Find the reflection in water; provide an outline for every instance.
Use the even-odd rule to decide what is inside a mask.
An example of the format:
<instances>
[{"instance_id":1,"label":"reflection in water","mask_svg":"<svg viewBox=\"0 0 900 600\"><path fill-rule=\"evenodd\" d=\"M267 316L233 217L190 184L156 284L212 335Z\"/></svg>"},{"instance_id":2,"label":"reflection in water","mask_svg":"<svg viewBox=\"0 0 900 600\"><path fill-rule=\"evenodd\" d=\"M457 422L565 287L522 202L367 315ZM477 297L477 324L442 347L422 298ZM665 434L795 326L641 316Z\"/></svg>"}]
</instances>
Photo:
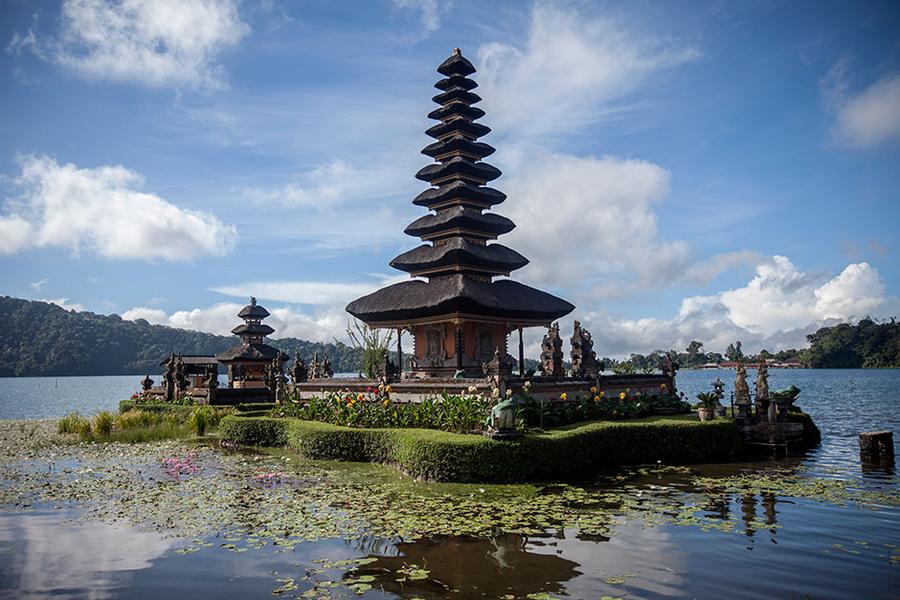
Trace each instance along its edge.
<instances>
[{"instance_id":1,"label":"reflection in water","mask_svg":"<svg viewBox=\"0 0 900 600\"><path fill-rule=\"evenodd\" d=\"M459 590L456 597L469 597L483 594L487 597L501 597L507 593L520 597L541 592L559 593L564 590L564 583L579 575L578 564L555 555L533 553L527 550L528 538L513 534L505 534L486 539L460 538L439 538L395 545L396 556L377 556L375 561L359 568L353 575L372 575L377 579L375 586L406 597L445 598L450 590ZM429 574L416 573L415 569L425 569Z\"/></svg>"},{"instance_id":2,"label":"reflection in water","mask_svg":"<svg viewBox=\"0 0 900 600\"><path fill-rule=\"evenodd\" d=\"M56 596L100 599L111 598L122 573L147 568L170 547L171 542L154 533L124 529L97 522L61 524L61 513L57 511L50 513L0 513L0 562L3 566L0 582L0 594L16 597Z\"/></svg>"}]
</instances>

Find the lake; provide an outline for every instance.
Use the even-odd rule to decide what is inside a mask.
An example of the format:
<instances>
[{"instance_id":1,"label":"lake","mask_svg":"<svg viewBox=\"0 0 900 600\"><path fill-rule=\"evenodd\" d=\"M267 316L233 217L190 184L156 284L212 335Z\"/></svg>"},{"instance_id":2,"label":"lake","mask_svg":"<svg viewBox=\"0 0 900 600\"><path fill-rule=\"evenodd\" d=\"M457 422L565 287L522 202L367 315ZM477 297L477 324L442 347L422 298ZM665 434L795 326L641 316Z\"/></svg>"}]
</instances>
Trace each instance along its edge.
<instances>
[{"instance_id":1,"label":"lake","mask_svg":"<svg viewBox=\"0 0 900 600\"><path fill-rule=\"evenodd\" d=\"M40 436L40 430L9 422L0 434L0 445L9 454L0 465L0 597L145 598L184 597L445 598L900 598L900 494L895 469L860 465L856 434L876 429L900 430L900 370L771 370L772 390L794 384L803 389L797 404L811 414L822 431L822 444L804 456L737 464L627 469L574 486L460 486L412 482L384 466L305 463L284 455L260 456L174 442L110 450L88 446L50 457L37 450L22 450L21 440ZM112 410L135 390L140 376L0 379L0 416L8 420ZM691 398L719 376L731 391L734 371L679 371L677 385ZM172 480L159 465L172 454L196 463L196 472ZM43 500L26 505L20 499L26 491Z\"/></svg>"}]
</instances>

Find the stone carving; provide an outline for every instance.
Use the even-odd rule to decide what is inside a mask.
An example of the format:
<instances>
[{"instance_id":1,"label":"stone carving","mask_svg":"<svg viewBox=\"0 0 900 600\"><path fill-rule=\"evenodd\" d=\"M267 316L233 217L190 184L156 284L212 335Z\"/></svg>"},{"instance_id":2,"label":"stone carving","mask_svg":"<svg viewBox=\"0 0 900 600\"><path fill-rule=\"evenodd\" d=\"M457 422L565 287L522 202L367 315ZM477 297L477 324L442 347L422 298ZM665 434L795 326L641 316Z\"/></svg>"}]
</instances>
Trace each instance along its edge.
<instances>
[{"instance_id":1,"label":"stone carving","mask_svg":"<svg viewBox=\"0 0 900 600\"><path fill-rule=\"evenodd\" d=\"M308 375L308 379L317 379L321 377L321 368L318 359L318 354L316 351L309 366Z\"/></svg>"},{"instance_id":2,"label":"stone carving","mask_svg":"<svg viewBox=\"0 0 900 600\"><path fill-rule=\"evenodd\" d=\"M748 385L746 379L746 369L743 363L738 363L736 368L735 391L735 405L738 411L737 418L743 420L749 419L750 415L750 394Z\"/></svg>"},{"instance_id":3,"label":"stone carving","mask_svg":"<svg viewBox=\"0 0 900 600\"><path fill-rule=\"evenodd\" d=\"M542 346L540 369L543 376L562 377L564 374L562 344L562 340L559 334L559 326L558 322L554 322L548 329L548 333L543 337Z\"/></svg>"},{"instance_id":4,"label":"stone carving","mask_svg":"<svg viewBox=\"0 0 900 600\"><path fill-rule=\"evenodd\" d=\"M180 354L176 356L175 363L174 376L176 397L181 395L189 388L189 382L186 374L182 356Z\"/></svg>"},{"instance_id":5,"label":"stone carving","mask_svg":"<svg viewBox=\"0 0 900 600\"><path fill-rule=\"evenodd\" d=\"M176 398L175 381L175 354L173 351L166 363L163 378L163 384L166 401L172 401Z\"/></svg>"},{"instance_id":6,"label":"stone carving","mask_svg":"<svg viewBox=\"0 0 900 600\"><path fill-rule=\"evenodd\" d=\"M755 386L755 403L757 416L757 420L762 420L762 416L768 414L768 409L770 401L769 394L767 364L763 361L759 364Z\"/></svg>"},{"instance_id":7,"label":"stone carving","mask_svg":"<svg viewBox=\"0 0 900 600\"><path fill-rule=\"evenodd\" d=\"M677 372L680 367L678 363L674 362L671 357L668 353L665 354L661 364L661 370L664 375L673 379L673 383Z\"/></svg>"},{"instance_id":8,"label":"stone carving","mask_svg":"<svg viewBox=\"0 0 900 600\"><path fill-rule=\"evenodd\" d=\"M432 367L443 367L446 363L448 356L444 344L444 327L439 325L430 327L426 331L426 344L424 360L427 366Z\"/></svg>"},{"instance_id":9,"label":"stone carving","mask_svg":"<svg viewBox=\"0 0 900 600\"><path fill-rule=\"evenodd\" d=\"M309 373L306 365L302 358L298 354L293 365L291 372L292 381L295 384L306 381L308 377Z\"/></svg>"},{"instance_id":10,"label":"stone carving","mask_svg":"<svg viewBox=\"0 0 900 600\"><path fill-rule=\"evenodd\" d=\"M333 370L326 354L323 360L322 364L320 366L320 377L325 378L333 378Z\"/></svg>"},{"instance_id":11,"label":"stone carving","mask_svg":"<svg viewBox=\"0 0 900 600\"><path fill-rule=\"evenodd\" d=\"M386 384L391 383L397 380L399 372L394 362L390 360L386 351L385 351L379 361L377 369L378 374L381 381Z\"/></svg>"},{"instance_id":12,"label":"stone carving","mask_svg":"<svg viewBox=\"0 0 900 600\"><path fill-rule=\"evenodd\" d=\"M505 353L501 354L498 346L491 360L486 363L483 363L482 368L485 376L498 376L502 378L510 377L512 370L512 361L508 354Z\"/></svg>"},{"instance_id":13,"label":"stone carving","mask_svg":"<svg viewBox=\"0 0 900 600\"><path fill-rule=\"evenodd\" d=\"M593 343L591 333L586 329L581 327L580 322L576 320L574 323L574 328L573 335L571 339L571 348L570 352L572 367L572 377L577 378L596 378L602 369L601 363L597 360L595 351L593 349Z\"/></svg>"},{"instance_id":14,"label":"stone carving","mask_svg":"<svg viewBox=\"0 0 900 600\"><path fill-rule=\"evenodd\" d=\"M276 355L272 362L271 371L271 375L274 385L275 401L280 404L285 396L285 391L287 383L287 379L284 373L284 360L288 356L279 351Z\"/></svg>"},{"instance_id":15,"label":"stone carving","mask_svg":"<svg viewBox=\"0 0 900 600\"><path fill-rule=\"evenodd\" d=\"M207 390L207 403L211 405L215 403L218 385L219 385L218 378L218 364L212 364L207 371L207 378L204 383Z\"/></svg>"},{"instance_id":16,"label":"stone carving","mask_svg":"<svg viewBox=\"0 0 900 600\"><path fill-rule=\"evenodd\" d=\"M140 382L142 390L145 392L149 391L153 386L153 380L149 376L149 374L147 374L144 379Z\"/></svg>"}]
</instances>

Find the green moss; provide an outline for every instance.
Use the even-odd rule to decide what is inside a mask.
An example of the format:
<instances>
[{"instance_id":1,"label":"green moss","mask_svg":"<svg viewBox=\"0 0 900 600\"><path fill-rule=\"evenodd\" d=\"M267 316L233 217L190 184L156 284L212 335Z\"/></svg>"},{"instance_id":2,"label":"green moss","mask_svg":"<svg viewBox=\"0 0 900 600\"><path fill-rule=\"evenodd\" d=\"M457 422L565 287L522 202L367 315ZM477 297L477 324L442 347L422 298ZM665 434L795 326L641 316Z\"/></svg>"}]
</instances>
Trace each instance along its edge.
<instances>
[{"instance_id":1,"label":"green moss","mask_svg":"<svg viewBox=\"0 0 900 600\"><path fill-rule=\"evenodd\" d=\"M741 446L737 428L731 420L718 420L704 423L676 418L656 417L635 421L583 423L544 433L526 435L515 441L495 441L479 435L467 435L420 429L369 429L342 427L319 422L261 417L229 416L222 420L219 431L223 439L246 445L267 446L288 445L307 458L328 460L365 461L394 464L415 477L439 481L474 482L504 482L572 479L591 475L608 467L662 462L667 464L716 461L732 458Z\"/></svg>"}]
</instances>

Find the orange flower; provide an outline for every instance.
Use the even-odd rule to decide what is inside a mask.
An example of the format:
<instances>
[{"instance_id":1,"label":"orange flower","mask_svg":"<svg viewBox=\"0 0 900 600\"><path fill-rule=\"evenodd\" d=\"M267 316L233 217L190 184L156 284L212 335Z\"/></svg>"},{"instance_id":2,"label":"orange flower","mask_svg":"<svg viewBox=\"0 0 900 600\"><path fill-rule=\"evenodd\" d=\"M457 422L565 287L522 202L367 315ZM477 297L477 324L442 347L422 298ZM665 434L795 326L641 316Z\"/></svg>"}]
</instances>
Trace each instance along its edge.
<instances>
[{"instance_id":1,"label":"orange flower","mask_svg":"<svg viewBox=\"0 0 900 600\"><path fill-rule=\"evenodd\" d=\"M624 401L626 397L626 392L622 391L624 392L620 392L619 397L620 400Z\"/></svg>"}]
</instances>

